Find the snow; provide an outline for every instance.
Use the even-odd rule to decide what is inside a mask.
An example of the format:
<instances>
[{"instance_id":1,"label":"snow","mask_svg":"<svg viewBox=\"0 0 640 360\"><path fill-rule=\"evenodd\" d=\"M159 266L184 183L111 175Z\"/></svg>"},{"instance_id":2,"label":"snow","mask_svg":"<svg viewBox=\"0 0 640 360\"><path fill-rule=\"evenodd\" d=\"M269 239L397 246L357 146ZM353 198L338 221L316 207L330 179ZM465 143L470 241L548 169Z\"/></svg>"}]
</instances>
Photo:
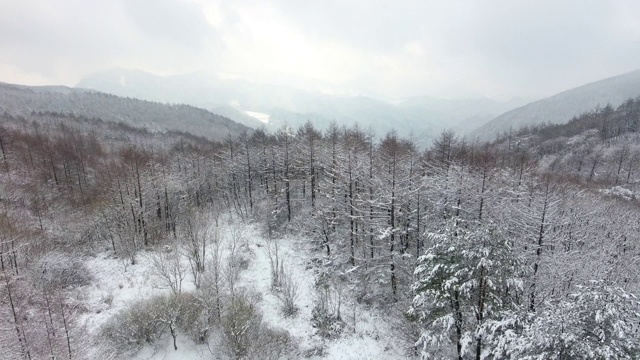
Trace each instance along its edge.
<instances>
[{"instance_id":1,"label":"snow","mask_svg":"<svg viewBox=\"0 0 640 360\"><path fill-rule=\"evenodd\" d=\"M159 288L156 281L152 281L154 276L151 263L150 252L140 252L136 257L137 265L130 265L127 259L115 259L108 253L101 253L85 262L87 267L94 277L94 282L86 291L88 313L85 320L91 332L95 331L111 317L134 302L145 299L165 292L166 290Z\"/></svg>"},{"instance_id":2,"label":"snow","mask_svg":"<svg viewBox=\"0 0 640 360\"><path fill-rule=\"evenodd\" d=\"M206 345L196 345L182 335L179 334L177 338L178 350L174 350L172 337L167 333L161 340L159 340L155 347L147 346L137 353L134 358L136 360L156 360L160 359L165 360L186 360L209 359L211 358L211 353Z\"/></svg>"},{"instance_id":3,"label":"snow","mask_svg":"<svg viewBox=\"0 0 640 360\"><path fill-rule=\"evenodd\" d=\"M290 331L292 335L303 343L314 334L310 323L313 306L312 289L314 278L312 273L305 270L305 266L302 262L304 258L294 253L295 240L291 238L278 240L279 252L287 268L291 269L294 281L298 283L300 288L300 295L297 300L299 311L295 317L285 317L281 310L282 306L281 301L271 290L271 273L270 262L267 252L267 242L260 237L255 235L255 228L250 246L255 256L249 267L242 275L243 285L252 285L263 297L260 306L263 313L264 320L271 325Z\"/></svg>"},{"instance_id":4,"label":"snow","mask_svg":"<svg viewBox=\"0 0 640 360\"><path fill-rule=\"evenodd\" d=\"M314 285L317 272L310 260L314 255L309 239L290 236L278 240L280 257L299 285L300 295L296 302L300 311L294 316L288 318L282 313L283 304L277 293L271 290L271 267L267 249L268 244L254 225L247 225L244 234L248 238L249 250L239 249L251 257L249 268L242 272L238 285L254 289L263 296L259 305L263 315L263 321L272 327L287 330L298 343L299 354L292 354L287 358L303 358L305 353L309 354L322 347L322 356L312 354L308 359L405 359L400 349L394 348L393 333L383 314L354 302L348 293L344 297L342 311L345 327L339 338L330 340L322 338L316 331L311 322L314 303ZM135 265L127 264L126 260L114 258L108 251L85 261L94 278L93 284L85 289L85 297L88 311L82 318L93 336L107 320L134 302L161 294L167 294L170 290L161 287L153 272L151 252L143 251L138 253ZM154 345L143 348L134 358L139 360L176 359L194 360L212 357L208 345L196 345L183 336L178 337L178 350L174 351L171 336L167 334ZM191 291L195 289L191 277L186 277L182 291Z\"/></svg>"},{"instance_id":5,"label":"snow","mask_svg":"<svg viewBox=\"0 0 640 360\"><path fill-rule=\"evenodd\" d=\"M600 192L606 195L615 196L616 196L628 201L632 200L636 198L635 194L630 190L620 186L614 186L613 188L600 190Z\"/></svg>"},{"instance_id":6,"label":"snow","mask_svg":"<svg viewBox=\"0 0 640 360\"><path fill-rule=\"evenodd\" d=\"M309 359L404 359L400 351L390 346L391 340L389 327L381 315L363 308L345 296L343 307L343 315L347 327L339 338L334 340L326 340L321 338L311 324L314 296L313 286L316 274L309 261L314 255L308 239L289 236L278 241L279 252L284 259L286 268L291 269L294 279L300 286L300 294L297 303L300 310L295 317L285 317L281 310L282 306L281 300L271 290L271 274L270 263L266 248L268 243L254 232L249 244L255 256L248 270L243 273L242 279L263 294L261 306L264 321L272 326L287 330L298 341L301 353L320 347L324 347L324 357L313 356Z\"/></svg>"},{"instance_id":7,"label":"snow","mask_svg":"<svg viewBox=\"0 0 640 360\"><path fill-rule=\"evenodd\" d=\"M258 120L263 123L267 124L269 122L270 116L269 114L259 112L251 111L245 111L246 114Z\"/></svg>"},{"instance_id":8,"label":"snow","mask_svg":"<svg viewBox=\"0 0 640 360\"><path fill-rule=\"evenodd\" d=\"M264 320L272 326L288 330L299 342L301 353L321 345L325 346L324 357L313 356L309 359L405 359L400 350L391 347L391 330L381 314L364 308L350 299L349 295L345 295L343 315L347 327L337 340L323 340L311 325L314 296L315 273L309 261L314 255L308 239L289 236L279 240L279 251L285 262L285 266L291 269L294 278L300 285L300 294L297 303L300 310L295 317L285 317L281 310L282 305L280 299L270 290L271 284L270 263L266 250L267 242L259 236L253 228L250 244L255 257L247 270L243 274L242 278L263 294L261 308ZM354 310L356 320L354 325Z\"/></svg>"}]
</instances>

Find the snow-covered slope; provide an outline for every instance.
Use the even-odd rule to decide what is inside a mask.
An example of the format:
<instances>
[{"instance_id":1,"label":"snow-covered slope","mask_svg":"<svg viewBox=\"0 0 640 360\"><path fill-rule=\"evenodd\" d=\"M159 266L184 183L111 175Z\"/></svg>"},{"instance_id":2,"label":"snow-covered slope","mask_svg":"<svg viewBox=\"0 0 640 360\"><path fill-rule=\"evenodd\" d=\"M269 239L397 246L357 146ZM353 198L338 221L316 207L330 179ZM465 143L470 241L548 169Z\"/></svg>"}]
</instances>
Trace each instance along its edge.
<instances>
[{"instance_id":1,"label":"snow-covered slope","mask_svg":"<svg viewBox=\"0 0 640 360\"><path fill-rule=\"evenodd\" d=\"M567 122L577 115L592 110L598 106L605 107L608 103L615 107L630 98L634 98L640 95L640 70L631 72L594 82L562 92L550 97L530 103L507 112L495 118L479 128L474 135L483 140L489 140L495 137L498 132L506 131L510 128L516 129L524 126L537 125L548 122L556 124Z\"/></svg>"},{"instance_id":2,"label":"snow-covered slope","mask_svg":"<svg viewBox=\"0 0 640 360\"><path fill-rule=\"evenodd\" d=\"M98 118L106 121L117 122L122 122L135 127L144 128L154 131L164 131L168 130L185 132L198 136L203 136L212 140L220 140L228 134L235 135L248 128L229 119L202 109L187 105L172 105L119 97L86 89L55 86L35 87L0 83L0 113L7 112L11 114L24 116L34 112L51 112L76 115L88 118Z\"/></svg>"}]
</instances>

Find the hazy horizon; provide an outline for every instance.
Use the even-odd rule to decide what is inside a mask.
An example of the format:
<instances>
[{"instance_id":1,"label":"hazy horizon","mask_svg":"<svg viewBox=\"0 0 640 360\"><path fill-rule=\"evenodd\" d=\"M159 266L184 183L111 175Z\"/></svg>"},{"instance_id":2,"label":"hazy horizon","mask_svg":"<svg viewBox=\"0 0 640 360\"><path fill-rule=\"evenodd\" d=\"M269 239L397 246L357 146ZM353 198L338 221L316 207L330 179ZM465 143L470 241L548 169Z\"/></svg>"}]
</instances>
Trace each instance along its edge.
<instances>
[{"instance_id":1,"label":"hazy horizon","mask_svg":"<svg viewBox=\"0 0 640 360\"><path fill-rule=\"evenodd\" d=\"M527 1L518 3L505 1L475 2L399 1L395 2L369 1L306 3L287 0L251 1L163 0L92 2L69 0L53 2L33 0L8 0L0 4L0 81L29 85L76 85L84 76L117 67L140 70L159 75L175 75L202 71L251 81L338 94L360 94L394 99L421 96L444 98L487 98L499 100L544 97L584 84L638 69L640 54L640 16L640 3L632 1Z\"/></svg>"}]
</instances>

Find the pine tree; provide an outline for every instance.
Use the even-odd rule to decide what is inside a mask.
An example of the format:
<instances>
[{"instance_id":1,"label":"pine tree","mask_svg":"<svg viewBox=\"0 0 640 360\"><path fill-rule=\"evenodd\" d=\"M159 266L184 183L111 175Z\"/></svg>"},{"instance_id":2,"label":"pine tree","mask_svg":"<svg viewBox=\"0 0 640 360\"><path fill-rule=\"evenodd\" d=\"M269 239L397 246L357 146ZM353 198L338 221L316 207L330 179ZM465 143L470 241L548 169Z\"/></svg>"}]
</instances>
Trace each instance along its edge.
<instances>
[{"instance_id":1,"label":"pine tree","mask_svg":"<svg viewBox=\"0 0 640 360\"><path fill-rule=\"evenodd\" d=\"M414 274L416 281L413 287L416 294L410 314L424 324L424 329L418 342L423 346L422 353L425 358L443 350L449 344L455 345L455 355L458 359L469 358L481 359L485 350L485 323L501 317L502 312L516 307L517 298L522 295L522 260L512 249L511 243L502 235L494 224L470 229L471 225L453 218L448 226L441 232L428 234L429 245L420 257Z\"/></svg>"}]
</instances>

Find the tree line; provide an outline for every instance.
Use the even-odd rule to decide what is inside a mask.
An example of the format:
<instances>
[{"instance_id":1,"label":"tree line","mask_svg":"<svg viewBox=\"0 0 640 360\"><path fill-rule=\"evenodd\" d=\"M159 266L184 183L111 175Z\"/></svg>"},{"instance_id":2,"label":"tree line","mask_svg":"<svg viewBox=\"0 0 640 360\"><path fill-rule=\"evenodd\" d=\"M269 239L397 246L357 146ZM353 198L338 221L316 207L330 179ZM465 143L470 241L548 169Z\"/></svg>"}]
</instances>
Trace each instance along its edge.
<instances>
[{"instance_id":1,"label":"tree line","mask_svg":"<svg viewBox=\"0 0 640 360\"><path fill-rule=\"evenodd\" d=\"M37 357L37 352L72 356L79 343L73 329L82 310L71 299L72 288L88 281L76 273L68 282L48 281L42 274L64 270L64 254L107 250L135 265L137 252L173 241L192 242L194 274L203 273L205 253L194 225L200 213L228 211L236 217L259 222L270 239L296 233L311 240L325 260L324 272L340 275L359 302L396 308L400 325L411 330L397 336L415 355L466 358L632 358L638 355L638 339L634 332L638 270L638 214L635 202L604 195L591 185L596 178L601 186L631 185L635 180L631 150L606 178L596 157L623 156L609 149L628 142L629 131L610 132L616 123L633 123L635 100L609 115L596 112L600 127L586 125L574 135L586 134L582 143L549 147L556 135L531 143L531 131L512 134L492 143L479 143L459 138L452 131L444 131L428 149L420 149L416 140L390 132L379 138L370 130L333 124L322 133L309 122L295 130L285 126L272 135L260 129L216 142L177 133L152 133L94 119L51 113L32 113L27 119L3 114L0 130L0 172L3 214L0 260L3 281L1 311L6 314L2 341L15 357ZM578 166L580 150L596 137L603 143L599 153L590 148L589 161ZM536 134L559 133L541 127ZM52 254L61 254L56 261L46 259ZM578 118L566 126L577 128Z\"/></svg>"}]
</instances>

